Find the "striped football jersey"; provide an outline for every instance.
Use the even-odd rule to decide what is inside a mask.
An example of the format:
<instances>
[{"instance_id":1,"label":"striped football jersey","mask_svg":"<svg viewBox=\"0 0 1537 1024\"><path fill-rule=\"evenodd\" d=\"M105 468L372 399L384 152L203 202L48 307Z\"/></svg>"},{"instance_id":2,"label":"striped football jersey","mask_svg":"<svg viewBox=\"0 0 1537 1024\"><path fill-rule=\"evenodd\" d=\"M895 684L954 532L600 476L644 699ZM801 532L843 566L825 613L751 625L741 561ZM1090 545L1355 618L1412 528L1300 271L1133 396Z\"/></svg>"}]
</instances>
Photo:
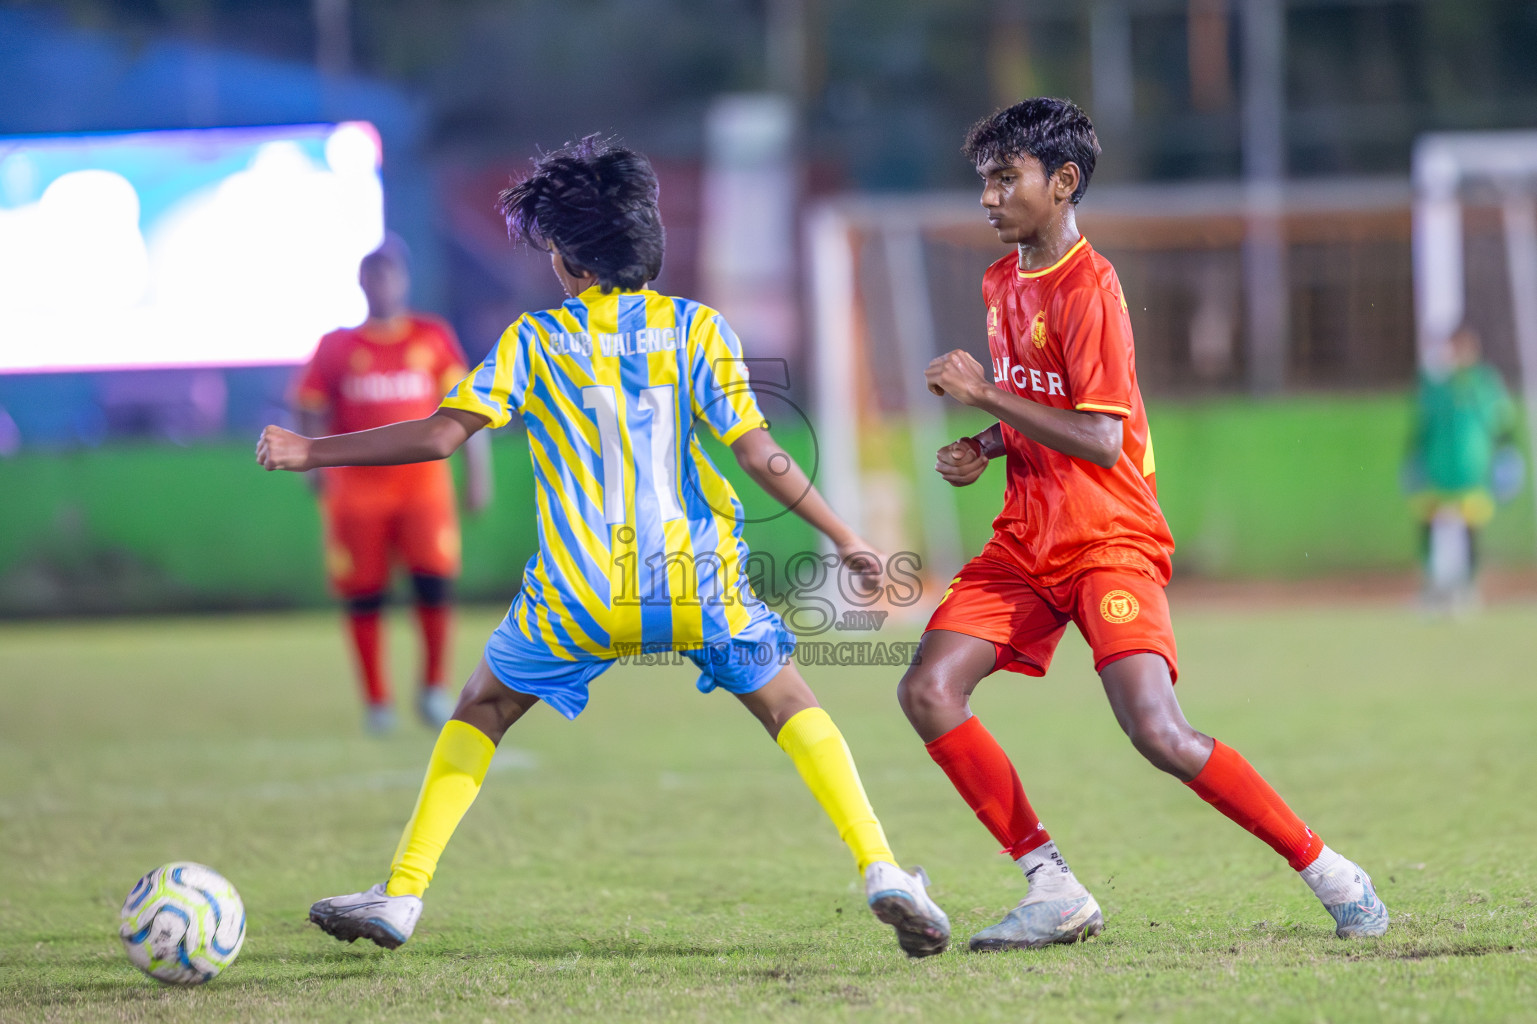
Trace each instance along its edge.
<instances>
[{"instance_id":1,"label":"striped football jersey","mask_svg":"<svg viewBox=\"0 0 1537 1024\"><path fill-rule=\"evenodd\" d=\"M526 427L535 483L539 547L524 571L523 598L513 606L514 625L530 640L540 640L562 658L612 657L638 643L683 649L727 640L748 625L756 598L743 579L742 507L735 492L702 448L695 428L702 425L726 445L765 423L750 387L738 340L720 313L692 300L641 290L607 292L595 285L557 308L523 315L507 329L483 362L450 392L442 406L480 414L501 427L517 412Z\"/></svg>"}]
</instances>

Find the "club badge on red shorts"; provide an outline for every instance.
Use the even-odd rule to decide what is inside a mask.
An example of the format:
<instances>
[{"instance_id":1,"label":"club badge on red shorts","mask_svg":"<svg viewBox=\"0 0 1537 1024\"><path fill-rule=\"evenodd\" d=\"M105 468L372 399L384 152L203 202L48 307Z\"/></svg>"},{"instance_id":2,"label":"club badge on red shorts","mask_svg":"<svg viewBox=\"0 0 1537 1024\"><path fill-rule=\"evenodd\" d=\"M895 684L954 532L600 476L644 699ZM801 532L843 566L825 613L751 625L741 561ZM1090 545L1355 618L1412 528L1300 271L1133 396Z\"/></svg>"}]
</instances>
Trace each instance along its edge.
<instances>
[{"instance_id":1,"label":"club badge on red shorts","mask_svg":"<svg viewBox=\"0 0 1537 1024\"><path fill-rule=\"evenodd\" d=\"M1105 620L1114 624L1124 624L1136 619L1140 611L1140 606L1135 596L1125 590L1112 590L1104 595L1100 604L1100 613Z\"/></svg>"}]
</instances>

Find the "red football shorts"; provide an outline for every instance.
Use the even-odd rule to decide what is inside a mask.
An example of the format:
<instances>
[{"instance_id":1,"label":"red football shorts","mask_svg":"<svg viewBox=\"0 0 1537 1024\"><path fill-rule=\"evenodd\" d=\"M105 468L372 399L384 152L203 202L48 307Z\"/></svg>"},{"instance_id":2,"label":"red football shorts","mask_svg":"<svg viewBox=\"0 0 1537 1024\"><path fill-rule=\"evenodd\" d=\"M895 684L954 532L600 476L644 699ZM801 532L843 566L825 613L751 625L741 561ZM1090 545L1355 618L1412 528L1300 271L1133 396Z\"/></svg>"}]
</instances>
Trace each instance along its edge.
<instances>
[{"instance_id":1,"label":"red football shorts","mask_svg":"<svg viewBox=\"0 0 1537 1024\"><path fill-rule=\"evenodd\" d=\"M1043 676L1069 621L1075 623L1092 649L1096 670L1131 653L1150 652L1163 656L1174 679L1178 676L1176 648L1164 587L1136 569L1104 568L1087 570L1053 587L1044 587L1017 566L978 556L966 565L947 590L926 628L951 630L992 642L999 647L999 667L1033 676Z\"/></svg>"},{"instance_id":2,"label":"red football shorts","mask_svg":"<svg viewBox=\"0 0 1537 1024\"><path fill-rule=\"evenodd\" d=\"M328 479L322 503L325 522L326 569L333 588L343 598L374 594L388 589L392 563L399 562L411 573L456 578L460 568L460 534L451 482L448 486L362 487L339 485Z\"/></svg>"}]
</instances>

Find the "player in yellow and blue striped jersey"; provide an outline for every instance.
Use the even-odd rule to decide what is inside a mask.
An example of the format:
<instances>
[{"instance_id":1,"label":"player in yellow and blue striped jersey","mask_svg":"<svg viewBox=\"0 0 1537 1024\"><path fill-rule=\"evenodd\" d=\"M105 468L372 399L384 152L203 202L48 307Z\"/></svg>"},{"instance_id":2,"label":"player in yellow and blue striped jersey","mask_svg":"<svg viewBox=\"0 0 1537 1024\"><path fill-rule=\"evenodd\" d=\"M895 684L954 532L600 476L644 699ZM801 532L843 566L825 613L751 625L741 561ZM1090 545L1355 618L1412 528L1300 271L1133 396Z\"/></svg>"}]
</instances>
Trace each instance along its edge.
<instances>
[{"instance_id":1,"label":"player in yellow and blue striped jersey","mask_svg":"<svg viewBox=\"0 0 1537 1024\"><path fill-rule=\"evenodd\" d=\"M515 409L528 430L541 529L539 552L525 569L523 590L487 648L487 661L571 718L587 703L586 683L625 651L666 649L727 663L700 676L702 690L718 684L736 692L756 688L794 646L794 638L743 582L742 510L736 494L699 445L696 424L732 446L766 426L748 382L739 342L720 314L700 303L642 289L610 291L572 279L573 297L558 309L526 314L510 327L481 367L449 394L442 407L484 416L494 428L505 425ZM771 666L751 664L741 679L732 674L741 659L722 644L768 644L776 655ZM571 276L555 257L563 280Z\"/></svg>"},{"instance_id":2,"label":"player in yellow and blue striped jersey","mask_svg":"<svg viewBox=\"0 0 1537 1024\"><path fill-rule=\"evenodd\" d=\"M796 639L746 583L742 504L699 444L700 425L726 444L748 476L830 539L847 565L876 569L869 547L830 509L792 458L773 440L751 390L740 344L721 314L699 303L646 289L662 268L663 240L655 176L645 157L590 137L539 158L532 174L500 195L510 233L547 251L569 299L561 307L524 315L509 327L482 365L460 383L431 417L315 440L269 425L258 444L257 459L265 468L304 471L322 466L391 464L446 458L476 431L521 417L527 430L536 486L540 549L525 569L521 592L488 643L432 753L419 801L396 850L388 880L364 892L318 901L310 919L341 940L364 937L391 949L409 939L442 850L478 792L496 745L509 727L541 699L572 719L587 705L589 683L626 653L660 649L681 651L700 669L699 689L723 688L737 696L785 750L853 853L872 909L912 957L939 953L949 941L949 920L927 895L925 876L898 868L841 735L788 658Z\"/></svg>"}]
</instances>

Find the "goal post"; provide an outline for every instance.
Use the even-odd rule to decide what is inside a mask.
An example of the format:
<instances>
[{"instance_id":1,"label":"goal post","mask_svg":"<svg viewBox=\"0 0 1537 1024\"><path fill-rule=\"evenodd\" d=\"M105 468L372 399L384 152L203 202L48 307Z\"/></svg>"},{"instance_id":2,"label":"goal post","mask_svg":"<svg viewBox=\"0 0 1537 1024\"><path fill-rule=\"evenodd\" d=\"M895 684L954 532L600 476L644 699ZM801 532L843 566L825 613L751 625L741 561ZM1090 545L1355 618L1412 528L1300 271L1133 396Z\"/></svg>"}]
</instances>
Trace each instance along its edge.
<instances>
[{"instance_id":1,"label":"goal post","mask_svg":"<svg viewBox=\"0 0 1537 1024\"><path fill-rule=\"evenodd\" d=\"M981 280L987 266L1010 251L986 222L974 191L890 196L866 194L828 198L809 208L804 225L812 343L808 352L824 471L817 484L873 544L919 552L932 582L943 582L973 553L998 507L991 488L950 488L933 471L934 451L979 417L926 393L921 372L931 358L951 348L966 348L988 366ZM1241 272L1255 199L1240 181L1137 185L1108 184L1091 189L1077 215L1082 232L1114 263L1132 307L1140 384L1150 398L1245 394L1253 380L1248 310L1275 307L1277 297L1255 298L1252 277ZM1286 250L1290 331L1281 358L1288 387L1352 390L1407 387L1413 380L1415 353L1411 259L1412 184L1402 177L1288 181L1275 198Z\"/></svg>"},{"instance_id":2,"label":"goal post","mask_svg":"<svg viewBox=\"0 0 1537 1024\"><path fill-rule=\"evenodd\" d=\"M951 440L945 406L926 391L921 370L942 347L965 345L971 338L939 339L936 324L945 311L935 309L925 241L934 233L976 220L976 198L962 193L904 197L858 196L823 202L809 212L805 230L813 319L811 362L824 473L818 485L869 541L889 551L915 550L921 554L926 586L945 581L965 560L956 494L933 471L934 452ZM872 475L866 446L880 447L890 472ZM983 257L974 285L980 295L980 270L997 254ZM878 310L870 302L872 286L882 292Z\"/></svg>"},{"instance_id":3,"label":"goal post","mask_svg":"<svg viewBox=\"0 0 1537 1024\"><path fill-rule=\"evenodd\" d=\"M1509 305L1509 318L1519 376L1518 390L1523 406L1529 453L1537 458L1537 131L1431 133L1418 138L1413 152L1414 216L1414 274L1418 354L1421 367L1433 366L1448 339L1470 314L1467 268L1468 210L1497 208Z\"/></svg>"}]
</instances>

